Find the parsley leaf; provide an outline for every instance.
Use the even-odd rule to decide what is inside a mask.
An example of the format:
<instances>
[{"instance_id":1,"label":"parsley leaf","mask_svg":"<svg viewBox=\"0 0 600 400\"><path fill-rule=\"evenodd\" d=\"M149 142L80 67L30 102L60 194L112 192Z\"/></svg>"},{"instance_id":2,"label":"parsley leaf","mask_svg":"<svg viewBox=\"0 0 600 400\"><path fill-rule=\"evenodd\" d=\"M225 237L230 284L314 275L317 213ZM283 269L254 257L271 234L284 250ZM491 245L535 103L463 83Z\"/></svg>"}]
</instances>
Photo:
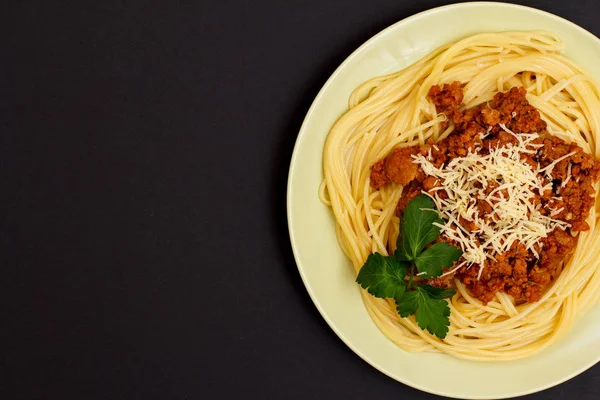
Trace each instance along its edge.
<instances>
[{"instance_id":1,"label":"parsley leaf","mask_svg":"<svg viewBox=\"0 0 600 400\"><path fill-rule=\"evenodd\" d=\"M415 260L426 245L437 239L440 233L440 227L432 224L434 223L443 224L443 220L439 218L437 212L435 212L435 205L432 199L424 194L420 194L410 201L407 206L401 219L400 233L398 243L399 252L400 257L409 260Z\"/></svg>"},{"instance_id":2,"label":"parsley leaf","mask_svg":"<svg viewBox=\"0 0 600 400\"><path fill-rule=\"evenodd\" d=\"M356 281L373 296L381 298L392 298L401 297L407 288L404 281L408 268L406 264L402 263L395 258L391 256L386 257L378 253L375 253L370 255L358 274Z\"/></svg>"},{"instance_id":3,"label":"parsley leaf","mask_svg":"<svg viewBox=\"0 0 600 400\"><path fill-rule=\"evenodd\" d=\"M425 272L423 278L434 278L440 276L443 272L442 268L449 268L461 257L463 252L456 247L443 242L439 242L434 244L417 256L415 262L418 272L421 273Z\"/></svg>"},{"instance_id":4,"label":"parsley leaf","mask_svg":"<svg viewBox=\"0 0 600 400\"><path fill-rule=\"evenodd\" d=\"M406 232L406 225L405 220L403 216L400 217L399 235L397 241L397 247L393 255L399 260L404 262L408 262L413 260L410 250L410 247L408 242L408 238Z\"/></svg>"},{"instance_id":5,"label":"parsley leaf","mask_svg":"<svg viewBox=\"0 0 600 400\"><path fill-rule=\"evenodd\" d=\"M406 318L415 313L418 307L418 303L419 295L418 290L409 292L405 292L402 296L395 298L397 304L396 308L401 317Z\"/></svg>"},{"instance_id":6,"label":"parsley leaf","mask_svg":"<svg viewBox=\"0 0 600 400\"><path fill-rule=\"evenodd\" d=\"M414 291L404 293L401 297L396 299L397 307L397 312L403 317L407 317L415 313L415 319L421 329L427 330L441 339L445 338L448 332L450 311L447 301L439 298L432 297L428 289L421 287L416 287Z\"/></svg>"}]
</instances>

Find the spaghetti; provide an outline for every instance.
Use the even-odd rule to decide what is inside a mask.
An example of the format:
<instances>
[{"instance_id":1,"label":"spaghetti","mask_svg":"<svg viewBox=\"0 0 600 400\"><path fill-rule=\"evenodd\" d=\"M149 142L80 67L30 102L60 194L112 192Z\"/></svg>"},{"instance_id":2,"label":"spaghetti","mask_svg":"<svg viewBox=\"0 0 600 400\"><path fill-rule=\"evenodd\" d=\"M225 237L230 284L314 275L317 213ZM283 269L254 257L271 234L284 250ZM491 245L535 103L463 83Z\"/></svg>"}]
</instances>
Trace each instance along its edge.
<instances>
[{"instance_id":1,"label":"spaghetti","mask_svg":"<svg viewBox=\"0 0 600 400\"><path fill-rule=\"evenodd\" d=\"M406 190L402 185L393 184L374 189L370 181L371 166L395 149L442 141L456 130L427 95L432 86L461 82L464 86L463 109L474 108L492 100L496 94L514 87L524 87L527 93L527 101L538 110L551 135L579 146L587 153L597 158L600 152L600 88L592 77L561 53L563 45L559 38L549 32L506 32L479 34L437 49L421 60L399 72L369 80L354 90L349 101L349 109L330 130L324 149L324 180L319 193L322 202L331 207L335 215L338 240L343 251L352 262L357 274L370 253L390 254L394 250L399 227L396 207ZM368 312L381 331L400 347L409 351L437 351L472 360L510 360L526 357L558 341L571 327L575 319L595 303L600 295L600 263L593 250L600 245L598 185L594 185L596 200L587 219L589 230L580 233L576 249L538 301L520 304L507 293L499 292L485 305L457 278L452 281L458 292L450 300L450 330L443 340L420 329L413 317L400 319L393 300L379 299L361 291Z\"/></svg>"}]
</instances>

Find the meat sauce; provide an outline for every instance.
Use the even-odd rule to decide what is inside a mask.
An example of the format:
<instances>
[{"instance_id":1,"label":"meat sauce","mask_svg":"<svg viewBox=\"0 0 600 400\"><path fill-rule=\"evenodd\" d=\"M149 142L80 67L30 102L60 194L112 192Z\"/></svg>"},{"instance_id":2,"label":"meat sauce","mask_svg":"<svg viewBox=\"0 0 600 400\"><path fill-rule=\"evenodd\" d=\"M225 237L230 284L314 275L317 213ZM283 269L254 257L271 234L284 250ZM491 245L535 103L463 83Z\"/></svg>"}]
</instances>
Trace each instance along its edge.
<instances>
[{"instance_id":1,"label":"meat sauce","mask_svg":"<svg viewBox=\"0 0 600 400\"><path fill-rule=\"evenodd\" d=\"M463 97L463 91L459 81L442 86L433 86L428 94L438 113L444 113L455 126L454 131L446 138L436 143L431 139L423 146L414 146L394 149L387 157L372 165L370 180L372 187L377 189L391 182L404 185L403 194L397 206L397 214L402 214L409 201L422 192L429 192L439 185L438 179L425 174L417 164L413 163L413 156L418 154L427 155L438 169L456 157L462 157L475 150L482 152L491 147L501 147L516 143L517 139L502 128L500 124L515 133L537 133L541 136L534 143L544 145L534 154L522 154L521 160L533 166L546 167L559 158L569 155L555 165L552 171L552 189L534 197L533 202L541 205L541 214L549 214L551 210L562 210L551 217L569 223L570 227L567 231L556 228L541 240L537 257L521 243L515 242L509 251L494 256L495 260L487 259L481 275L478 280L479 268L462 267L453 274L430 280L430 284L441 287L447 287L454 276L466 285L474 296L487 305L497 292L506 292L520 302L533 302L540 299L545 288L555 276L562 262L572 254L577 244L577 233L591 229L586 220L593 205L595 192L593 185L600 175L600 163L580 147L548 134L546 123L540 118L540 114L526 99L526 89L514 87L505 93L497 93L490 102L467 110L459 110ZM489 215L494 211L487 201L477 200L477 207L480 215ZM471 221L460 220L462 227L470 231L477 229ZM446 195L445 191L439 190L435 193L442 198ZM494 187L492 182L485 190L487 195ZM452 242L443 235L437 240Z\"/></svg>"}]
</instances>

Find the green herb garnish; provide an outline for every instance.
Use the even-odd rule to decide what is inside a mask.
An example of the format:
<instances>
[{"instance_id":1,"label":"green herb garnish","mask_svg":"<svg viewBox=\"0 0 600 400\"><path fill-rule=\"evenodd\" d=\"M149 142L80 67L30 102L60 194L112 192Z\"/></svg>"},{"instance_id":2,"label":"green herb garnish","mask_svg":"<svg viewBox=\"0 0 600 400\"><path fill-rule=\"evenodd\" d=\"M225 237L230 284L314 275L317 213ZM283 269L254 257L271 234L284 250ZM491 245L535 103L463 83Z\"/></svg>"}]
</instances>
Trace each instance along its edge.
<instances>
[{"instance_id":1,"label":"green herb garnish","mask_svg":"<svg viewBox=\"0 0 600 400\"><path fill-rule=\"evenodd\" d=\"M400 232L397 242L397 248L393 256L384 256L378 253L371 254L361 269L356 281L373 296L380 298L392 298L396 301L398 314L403 318L414 314L419 327L442 339L446 337L448 331L450 310L446 299L454 295L455 291L451 289L436 288L430 285L415 285L412 278L417 274L426 279L439 277L443 272L443 268L450 268L462 255L462 251L454 246L440 242L424 248L440 236L440 226L443 222L435 210L435 203L427 196L422 193L409 202L400 221ZM408 272L409 280L404 282Z\"/></svg>"},{"instance_id":2,"label":"green herb garnish","mask_svg":"<svg viewBox=\"0 0 600 400\"><path fill-rule=\"evenodd\" d=\"M370 254L358 275L357 280L368 292L374 296L382 298L401 298L406 289L404 279L408 271L408 264L398 261L394 256L384 256L378 253Z\"/></svg>"}]
</instances>

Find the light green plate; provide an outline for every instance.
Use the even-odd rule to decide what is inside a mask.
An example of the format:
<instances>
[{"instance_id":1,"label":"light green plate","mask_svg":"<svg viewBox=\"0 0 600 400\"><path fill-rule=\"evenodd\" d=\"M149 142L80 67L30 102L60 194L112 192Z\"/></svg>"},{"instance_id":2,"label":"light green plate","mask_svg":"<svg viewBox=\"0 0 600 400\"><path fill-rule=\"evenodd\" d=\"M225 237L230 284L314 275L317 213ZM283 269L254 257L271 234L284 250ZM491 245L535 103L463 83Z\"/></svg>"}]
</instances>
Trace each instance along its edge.
<instances>
[{"instance_id":1,"label":"light green plate","mask_svg":"<svg viewBox=\"0 0 600 400\"><path fill-rule=\"evenodd\" d=\"M561 18L535 9L507 4L482 2L461 4L432 9L401 21L381 32L356 50L333 74L317 96L304 121L297 140L290 167L287 201L290 236L297 264L307 290L321 314L335 332L353 351L378 370L403 383L421 390L445 396L467 399L497 399L532 393L560 383L582 372L600 360L600 306L596 306L577 322L571 332L556 345L526 360L492 363L464 361L447 355L427 353L408 353L398 348L379 331L364 308L351 264L344 256L337 243L332 212L318 201L318 189L322 179L322 151L329 128L345 112L349 95L356 86L370 78L406 67L439 46L479 32L510 30L547 30L558 34L566 44L566 55L600 79L600 40L585 30Z\"/></svg>"}]
</instances>

